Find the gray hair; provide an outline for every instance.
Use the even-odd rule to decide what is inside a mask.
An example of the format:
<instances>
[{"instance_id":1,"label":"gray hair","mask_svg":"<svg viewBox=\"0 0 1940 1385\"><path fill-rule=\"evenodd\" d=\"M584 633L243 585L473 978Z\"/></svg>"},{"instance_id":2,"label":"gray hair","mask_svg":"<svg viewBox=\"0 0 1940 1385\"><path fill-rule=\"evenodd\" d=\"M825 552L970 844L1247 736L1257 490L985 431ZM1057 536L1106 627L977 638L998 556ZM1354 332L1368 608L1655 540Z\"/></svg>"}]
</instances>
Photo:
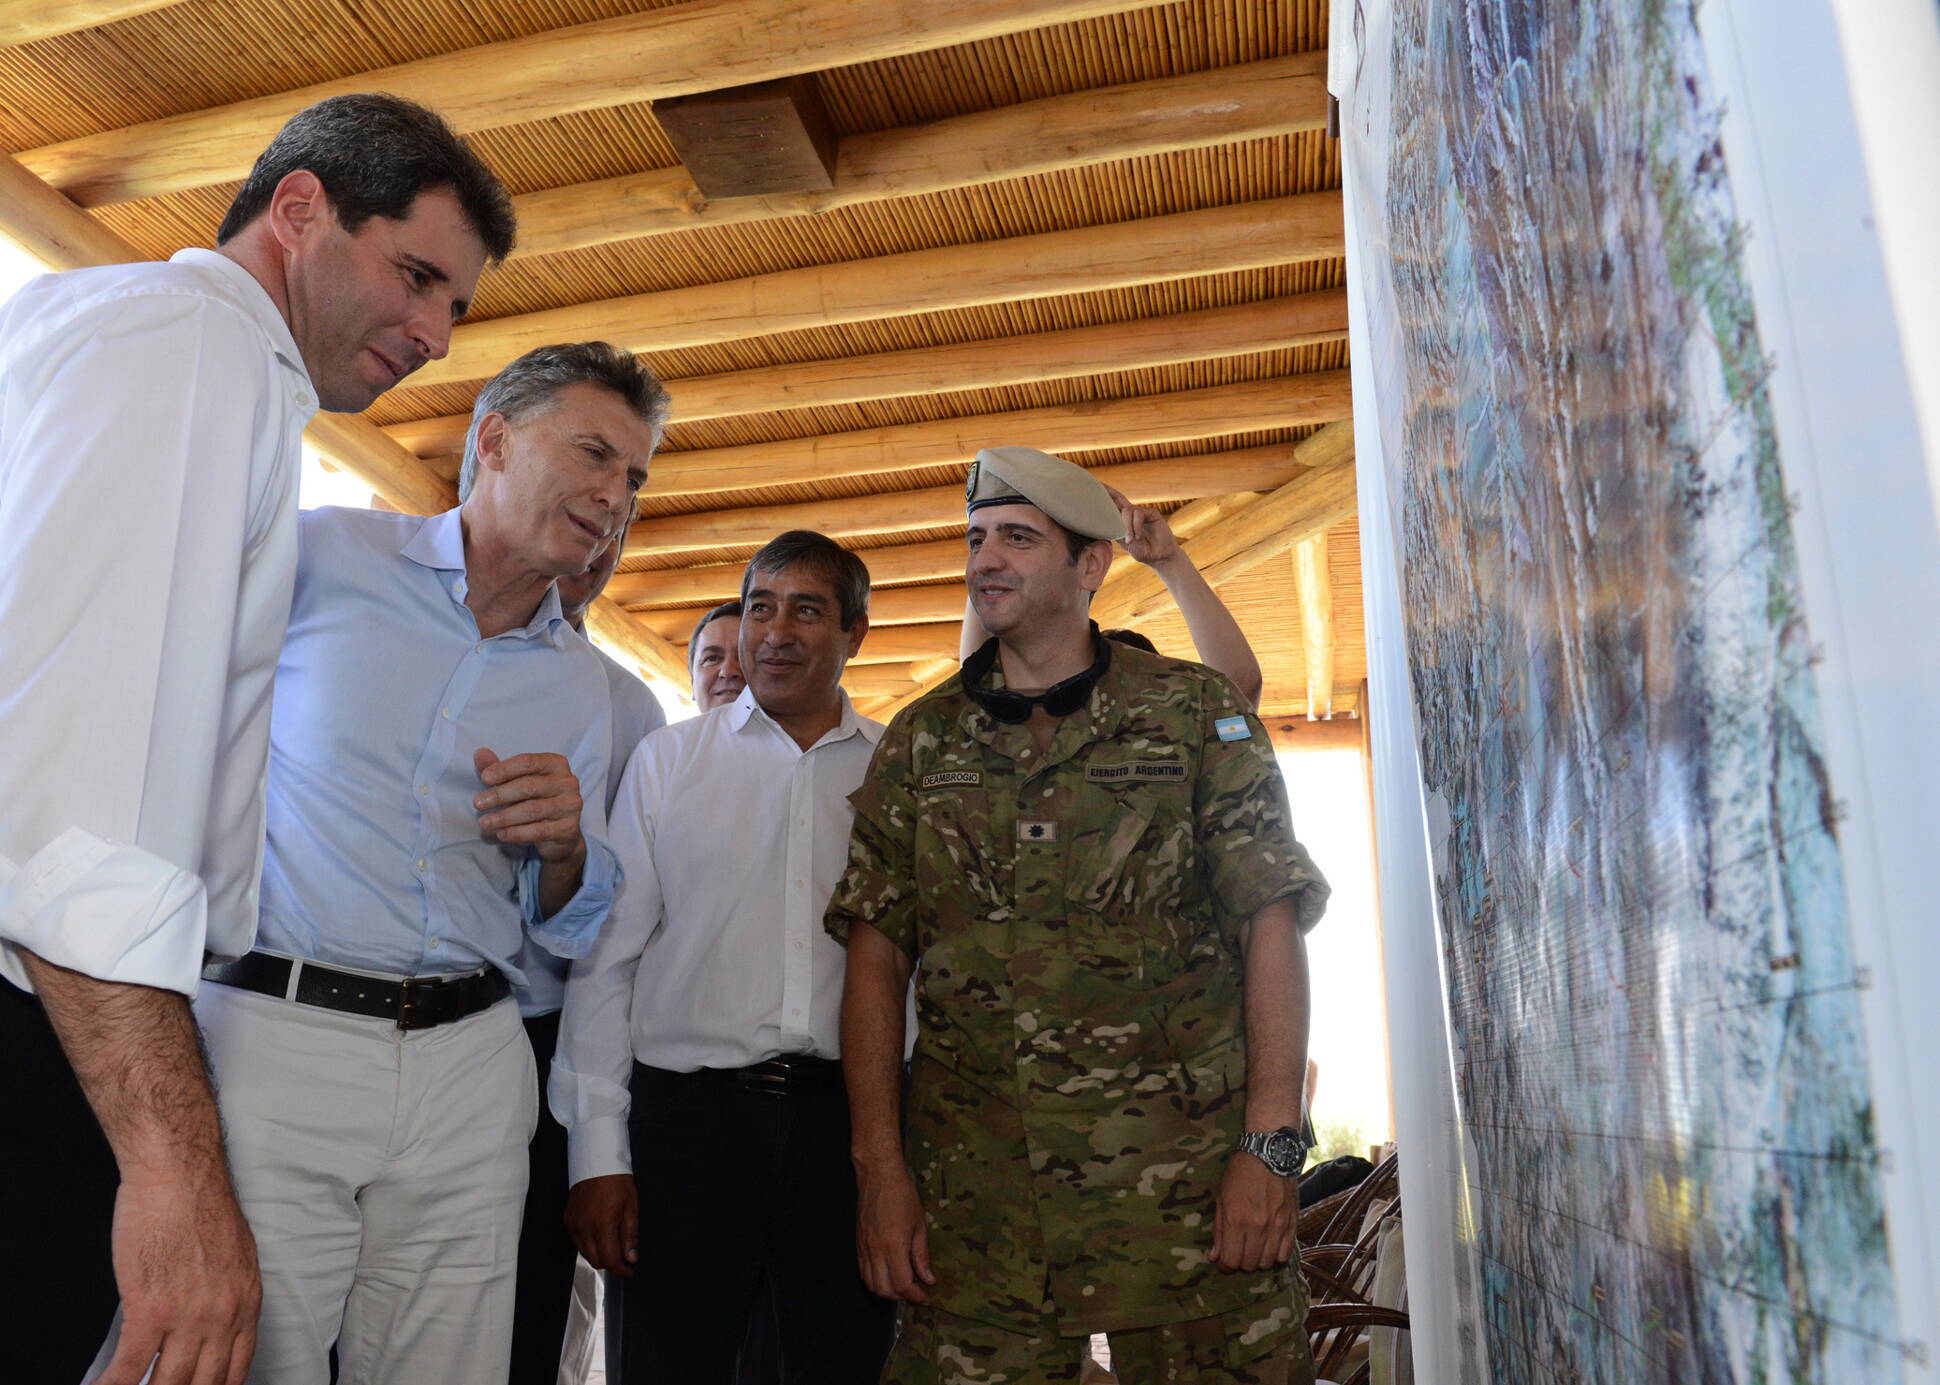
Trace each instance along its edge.
<instances>
[{"instance_id":1,"label":"gray hair","mask_svg":"<svg viewBox=\"0 0 1940 1385\"><path fill-rule=\"evenodd\" d=\"M791 529L771 540L754 554L743 573L741 601L746 603L758 573L777 573L797 564L805 564L810 571L826 579L834 589L839 602L841 630L853 629L857 619L867 614L871 586L870 577L863 560L818 532Z\"/></svg>"},{"instance_id":2,"label":"gray hair","mask_svg":"<svg viewBox=\"0 0 1940 1385\"><path fill-rule=\"evenodd\" d=\"M579 382L603 386L621 397L652 428L656 446L666 425L670 407L669 395L657 377L632 353L602 341L536 347L507 365L483 387L476 399L466 437L458 487L460 503L469 497L477 474L479 425L487 414L497 412L512 423L520 423L549 407L558 391Z\"/></svg>"}]
</instances>

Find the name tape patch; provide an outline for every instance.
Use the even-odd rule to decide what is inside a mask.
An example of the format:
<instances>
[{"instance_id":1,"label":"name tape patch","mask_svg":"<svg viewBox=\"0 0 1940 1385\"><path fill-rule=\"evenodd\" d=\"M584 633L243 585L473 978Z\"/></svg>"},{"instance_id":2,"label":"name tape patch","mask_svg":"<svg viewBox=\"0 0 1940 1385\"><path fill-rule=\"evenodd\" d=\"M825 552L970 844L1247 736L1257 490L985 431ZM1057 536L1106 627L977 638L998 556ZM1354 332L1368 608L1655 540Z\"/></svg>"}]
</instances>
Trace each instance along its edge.
<instances>
[{"instance_id":1,"label":"name tape patch","mask_svg":"<svg viewBox=\"0 0 1940 1385\"><path fill-rule=\"evenodd\" d=\"M973 788L981 786L982 774L979 770L939 771L925 775L920 780L920 789L929 790L945 788Z\"/></svg>"},{"instance_id":2,"label":"name tape patch","mask_svg":"<svg viewBox=\"0 0 1940 1385\"><path fill-rule=\"evenodd\" d=\"M1087 781L1108 783L1142 781L1183 781L1186 777L1186 766L1183 760L1133 762L1111 765L1086 766Z\"/></svg>"},{"instance_id":3,"label":"name tape patch","mask_svg":"<svg viewBox=\"0 0 1940 1385\"><path fill-rule=\"evenodd\" d=\"M1234 716L1216 719L1213 724L1217 735L1221 741L1228 742L1250 739L1253 731L1244 716Z\"/></svg>"}]
</instances>

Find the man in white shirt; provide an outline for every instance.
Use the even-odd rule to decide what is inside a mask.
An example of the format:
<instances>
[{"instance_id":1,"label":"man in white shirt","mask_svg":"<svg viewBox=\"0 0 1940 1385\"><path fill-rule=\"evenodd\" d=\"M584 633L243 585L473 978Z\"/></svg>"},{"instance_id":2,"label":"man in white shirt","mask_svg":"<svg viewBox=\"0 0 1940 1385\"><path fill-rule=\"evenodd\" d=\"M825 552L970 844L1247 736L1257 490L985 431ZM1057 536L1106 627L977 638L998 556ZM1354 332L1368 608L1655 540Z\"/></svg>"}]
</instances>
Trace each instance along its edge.
<instances>
[{"instance_id":1,"label":"man in white shirt","mask_svg":"<svg viewBox=\"0 0 1940 1385\"><path fill-rule=\"evenodd\" d=\"M537 1126L529 1147L529 1177L519 1244L516 1299L509 1380L512 1385L556 1385L569 1336L590 1342L592 1287L589 1281L583 1309L576 1322L574 1278L579 1256L562 1220L569 1187L565 1128L546 1110L545 1089L559 1031L560 1015L569 963L529 944L519 962L527 980L514 993L535 1058L540 1104ZM613 733L606 806L610 815L624 766L642 739L666 724L665 714L640 675L596 647L611 697ZM626 522L584 573L557 580L563 614L574 630L584 633L584 613L605 589L623 553Z\"/></svg>"},{"instance_id":2,"label":"man in white shirt","mask_svg":"<svg viewBox=\"0 0 1940 1385\"><path fill-rule=\"evenodd\" d=\"M167 263L85 269L35 280L0 311L0 739L9 784L0 827L0 1258L9 1267L7 1374L23 1380L79 1380L110 1326L118 1292L125 1323L104 1381L136 1382L159 1352L156 1380L240 1380L253 1348L259 1288L255 1251L226 1172L216 1110L187 1002L208 952L231 957L248 949L255 927L270 689L292 593L299 435L316 409L358 412L426 361L443 356L484 265L510 250L513 216L504 188L434 114L389 96L334 97L293 117L258 161L219 229L217 251L183 250Z\"/></svg>"},{"instance_id":3,"label":"man in white shirt","mask_svg":"<svg viewBox=\"0 0 1940 1385\"><path fill-rule=\"evenodd\" d=\"M860 785L882 725L856 715L839 682L867 630L868 575L861 561L822 536L795 530L772 541L753 557L743 578L740 661L749 683L738 701L648 737L629 762L609 832L628 883L590 956L574 966L551 1086L552 1109L568 1128L572 1180L566 1220L589 1263L627 1280L622 1331L628 1381L730 1385L751 1313L771 1302L778 1326L783 1379L793 1385L874 1381L890 1344L891 1307L863 1286L854 1254L855 1191L837 1043L843 959L818 922L846 862L850 793Z\"/></svg>"}]
</instances>

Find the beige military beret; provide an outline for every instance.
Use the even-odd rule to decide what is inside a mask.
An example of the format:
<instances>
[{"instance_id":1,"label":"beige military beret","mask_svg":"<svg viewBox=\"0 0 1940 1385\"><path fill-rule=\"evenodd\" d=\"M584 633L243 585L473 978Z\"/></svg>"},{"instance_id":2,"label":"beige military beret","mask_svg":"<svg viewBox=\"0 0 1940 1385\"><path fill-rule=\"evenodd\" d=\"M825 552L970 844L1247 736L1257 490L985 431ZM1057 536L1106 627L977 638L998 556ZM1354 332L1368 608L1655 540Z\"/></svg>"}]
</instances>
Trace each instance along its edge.
<instances>
[{"instance_id":1,"label":"beige military beret","mask_svg":"<svg viewBox=\"0 0 1940 1385\"><path fill-rule=\"evenodd\" d=\"M1081 466L1027 446L1000 446L982 449L973 461L966 483L967 508L972 512L989 505L1022 502L1033 504L1064 528L1090 539L1116 540L1125 537L1125 521L1104 485Z\"/></svg>"}]
</instances>

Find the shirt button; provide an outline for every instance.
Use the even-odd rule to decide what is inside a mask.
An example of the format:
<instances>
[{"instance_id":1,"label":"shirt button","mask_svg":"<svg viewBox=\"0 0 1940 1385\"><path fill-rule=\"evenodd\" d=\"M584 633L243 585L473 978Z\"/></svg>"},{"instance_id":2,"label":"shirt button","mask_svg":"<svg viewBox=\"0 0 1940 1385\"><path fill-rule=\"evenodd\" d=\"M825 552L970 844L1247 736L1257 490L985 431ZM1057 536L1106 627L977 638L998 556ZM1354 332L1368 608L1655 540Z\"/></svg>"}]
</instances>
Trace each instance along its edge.
<instances>
[{"instance_id":1,"label":"shirt button","mask_svg":"<svg viewBox=\"0 0 1940 1385\"><path fill-rule=\"evenodd\" d=\"M799 951L803 950L805 944L801 941L798 940L793 943L794 950Z\"/></svg>"},{"instance_id":2,"label":"shirt button","mask_svg":"<svg viewBox=\"0 0 1940 1385\"><path fill-rule=\"evenodd\" d=\"M801 1012L799 1008L794 1008L790 1010L791 1017L799 1018Z\"/></svg>"},{"instance_id":3,"label":"shirt button","mask_svg":"<svg viewBox=\"0 0 1940 1385\"><path fill-rule=\"evenodd\" d=\"M416 869L421 872L427 868L427 862L425 858L419 858L416 862Z\"/></svg>"},{"instance_id":4,"label":"shirt button","mask_svg":"<svg viewBox=\"0 0 1940 1385\"><path fill-rule=\"evenodd\" d=\"M483 652L486 646L484 642L480 642L475 646L476 652Z\"/></svg>"},{"instance_id":5,"label":"shirt button","mask_svg":"<svg viewBox=\"0 0 1940 1385\"><path fill-rule=\"evenodd\" d=\"M424 783L420 783L417 790L420 795L424 795L428 794L428 784Z\"/></svg>"},{"instance_id":6,"label":"shirt button","mask_svg":"<svg viewBox=\"0 0 1940 1385\"><path fill-rule=\"evenodd\" d=\"M441 709L441 718L449 719L450 715L450 710L448 706Z\"/></svg>"},{"instance_id":7,"label":"shirt button","mask_svg":"<svg viewBox=\"0 0 1940 1385\"><path fill-rule=\"evenodd\" d=\"M429 946L433 948L437 948L442 946L442 939L434 937L429 940Z\"/></svg>"}]
</instances>

